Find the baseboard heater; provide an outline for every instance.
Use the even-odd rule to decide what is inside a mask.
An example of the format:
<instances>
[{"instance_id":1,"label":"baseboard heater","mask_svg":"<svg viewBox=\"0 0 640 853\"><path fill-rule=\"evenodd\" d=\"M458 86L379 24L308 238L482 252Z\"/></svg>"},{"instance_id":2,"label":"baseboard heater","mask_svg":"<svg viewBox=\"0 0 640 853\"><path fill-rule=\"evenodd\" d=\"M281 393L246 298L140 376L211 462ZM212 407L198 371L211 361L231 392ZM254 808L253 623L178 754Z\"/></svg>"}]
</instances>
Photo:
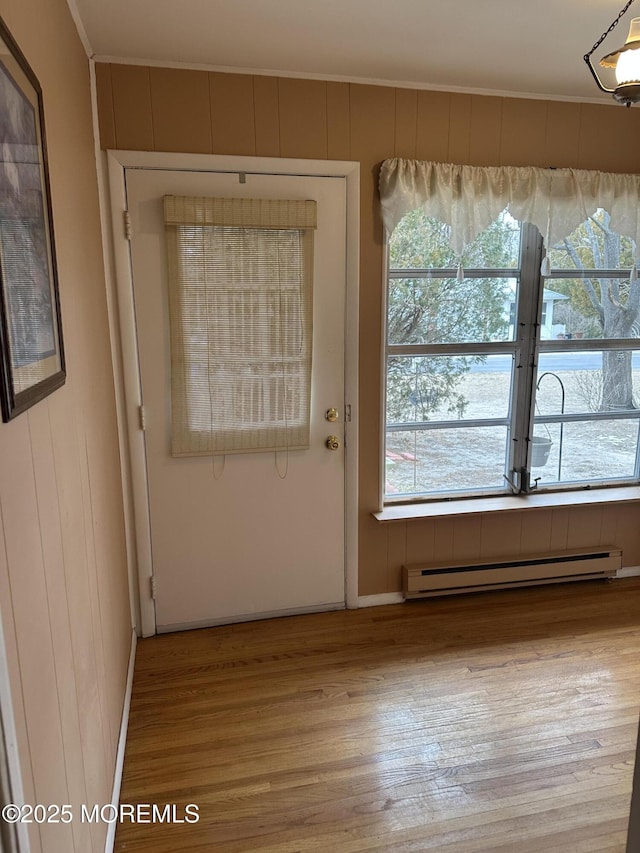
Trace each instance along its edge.
<instances>
[{"instance_id":1,"label":"baseboard heater","mask_svg":"<svg viewBox=\"0 0 640 853\"><path fill-rule=\"evenodd\" d=\"M514 559L501 558L482 561L411 564L402 566L404 599L421 598L504 588L584 580L612 578L622 566L622 550L612 546L595 549L582 549L557 552L553 554L521 555Z\"/></svg>"}]
</instances>

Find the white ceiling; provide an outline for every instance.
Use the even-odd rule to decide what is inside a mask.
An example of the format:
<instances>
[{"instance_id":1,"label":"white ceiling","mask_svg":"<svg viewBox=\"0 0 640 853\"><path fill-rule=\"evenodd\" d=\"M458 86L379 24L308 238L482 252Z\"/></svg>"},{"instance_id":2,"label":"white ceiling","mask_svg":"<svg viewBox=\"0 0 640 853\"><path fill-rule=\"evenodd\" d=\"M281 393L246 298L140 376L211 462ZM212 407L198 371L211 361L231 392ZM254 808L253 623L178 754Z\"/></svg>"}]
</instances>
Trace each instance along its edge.
<instances>
[{"instance_id":1,"label":"white ceiling","mask_svg":"<svg viewBox=\"0 0 640 853\"><path fill-rule=\"evenodd\" d=\"M582 58L618 14L623 0L368 0L139 0L68 0L76 7L93 54L99 59L244 71L369 82L412 84L419 88L494 92L587 101L613 101L598 90ZM630 8L617 29L596 53L596 59L625 42L632 14L640 15L640 5Z\"/></svg>"}]
</instances>

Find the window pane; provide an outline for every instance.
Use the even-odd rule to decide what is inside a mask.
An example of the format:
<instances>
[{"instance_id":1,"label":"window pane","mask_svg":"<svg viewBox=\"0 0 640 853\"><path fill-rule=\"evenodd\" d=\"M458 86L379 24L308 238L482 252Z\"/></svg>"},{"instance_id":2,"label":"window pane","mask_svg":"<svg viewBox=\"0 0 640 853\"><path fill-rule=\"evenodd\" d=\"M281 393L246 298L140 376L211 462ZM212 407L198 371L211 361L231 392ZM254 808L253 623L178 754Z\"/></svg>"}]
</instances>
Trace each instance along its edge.
<instances>
[{"instance_id":1,"label":"window pane","mask_svg":"<svg viewBox=\"0 0 640 853\"><path fill-rule=\"evenodd\" d=\"M617 234L610 228L610 216L605 210L599 209L596 213L582 224L565 240L550 249L548 255L552 269L607 269L611 270L620 269L628 270L632 267L635 256L635 244L632 239Z\"/></svg>"},{"instance_id":2,"label":"window pane","mask_svg":"<svg viewBox=\"0 0 640 853\"><path fill-rule=\"evenodd\" d=\"M507 427L479 427L477 428L441 429L411 432L391 432L387 434L386 461L386 494L391 497L408 496L421 493L434 494L461 491L465 492L492 489L505 490L504 476L507 441Z\"/></svg>"},{"instance_id":3,"label":"window pane","mask_svg":"<svg viewBox=\"0 0 640 853\"><path fill-rule=\"evenodd\" d=\"M313 230L305 228L265 228L179 224L168 221L165 226L168 252L171 347L171 449L174 456L309 448L312 335L312 274ZM193 205L206 222L216 199L193 199ZM285 202L265 200L265 209L277 215Z\"/></svg>"},{"instance_id":4,"label":"window pane","mask_svg":"<svg viewBox=\"0 0 640 853\"><path fill-rule=\"evenodd\" d=\"M632 410L640 407L640 351L612 350L608 351L544 353L540 355L537 376L536 415L556 415L564 412L574 414L595 412Z\"/></svg>"},{"instance_id":5,"label":"window pane","mask_svg":"<svg viewBox=\"0 0 640 853\"><path fill-rule=\"evenodd\" d=\"M532 451L531 479L540 477L540 485L549 485L574 481L607 481L633 478L635 474L636 456L638 437L638 419L625 420L610 420L546 424L536 423L534 430L534 447Z\"/></svg>"},{"instance_id":6,"label":"window pane","mask_svg":"<svg viewBox=\"0 0 640 853\"><path fill-rule=\"evenodd\" d=\"M631 282L628 273L622 278L599 278L595 272L590 276L572 279L547 278L547 286L544 291L544 309L547 314L547 322L542 324L541 339L595 339L640 338L639 300L637 309L634 302L640 295L640 281Z\"/></svg>"},{"instance_id":7,"label":"window pane","mask_svg":"<svg viewBox=\"0 0 640 853\"><path fill-rule=\"evenodd\" d=\"M393 356L388 359L387 410L387 424L451 420L463 420L487 418L507 418L509 414L513 365L513 357L509 355L491 356L470 355L466 356L433 356L407 357Z\"/></svg>"},{"instance_id":8,"label":"window pane","mask_svg":"<svg viewBox=\"0 0 640 853\"><path fill-rule=\"evenodd\" d=\"M630 281L630 271L636 258L634 241L611 230L609 214L601 208L567 238L548 251L552 273L545 281L552 298L546 301L553 311L553 333L546 337L597 339L633 338L640 337L639 321L640 309L640 280ZM553 270L578 270L577 278L559 278L553 275ZM622 271L617 279L597 274L599 270Z\"/></svg>"},{"instance_id":9,"label":"window pane","mask_svg":"<svg viewBox=\"0 0 640 853\"><path fill-rule=\"evenodd\" d=\"M407 214L395 228L389 244L389 268L397 269L457 268L460 259L454 253L449 245L449 227L440 221L427 217L421 209ZM505 211L465 249L461 260L464 268L485 269L514 269L519 266L520 250L520 224Z\"/></svg>"},{"instance_id":10,"label":"window pane","mask_svg":"<svg viewBox=\"0 0 640 853\"><path fill-rule=\"evenodd\" d=\"M517 280L501 278L465 278L461 283L454 278L390 278L388 296L388 340L390 344L421 344L505 341L514 339Z\"/></svg>"}]
</instances>

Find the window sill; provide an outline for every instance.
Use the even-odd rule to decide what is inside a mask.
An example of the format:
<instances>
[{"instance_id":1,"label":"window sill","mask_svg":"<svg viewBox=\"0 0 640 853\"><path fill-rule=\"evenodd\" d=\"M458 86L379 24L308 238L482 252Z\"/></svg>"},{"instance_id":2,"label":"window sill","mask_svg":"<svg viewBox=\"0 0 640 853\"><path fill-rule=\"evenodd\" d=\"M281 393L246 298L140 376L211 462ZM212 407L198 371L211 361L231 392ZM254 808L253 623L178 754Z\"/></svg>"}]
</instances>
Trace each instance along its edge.
<instances>
[{"instance_id":1,"label":"window sill","mask_svg":"<svg viewBox=\"0 0 640 853\"><path fill-rule=\"evenodd\" d=\"M401 522L440 517L470 516L496 512L504 512L627 502L640 501L640 486L628 486L626 487L604 488L589 490L533 494L526 495L429 502L387 506L382 511L371 513L379 523Z\"/></svg>"}]
</instances>

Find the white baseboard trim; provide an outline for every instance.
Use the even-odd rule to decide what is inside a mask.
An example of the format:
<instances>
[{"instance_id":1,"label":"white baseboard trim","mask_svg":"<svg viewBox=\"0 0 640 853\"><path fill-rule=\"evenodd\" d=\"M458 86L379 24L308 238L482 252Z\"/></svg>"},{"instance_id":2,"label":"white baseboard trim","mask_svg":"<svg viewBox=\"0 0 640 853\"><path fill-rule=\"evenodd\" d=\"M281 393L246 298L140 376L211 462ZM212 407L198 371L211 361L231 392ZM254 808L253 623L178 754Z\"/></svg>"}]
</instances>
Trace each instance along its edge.
<instances>
[{"instance_id":1,"label":"white baseboard trim","mask_svg":"<svg viewBox=\"0 0 640 853\"><path fill-rule=\"evenodd\" d=\"M390 593L362 596L358 597L358 608L379 606L391 604L403 603L404 598L401 592L393 592L395 593Z\"/></svg>"},{"instance_id":2,"label":"white baseboard trim","mask_svg":"<svg viewBox=\"0 0 640 853\"><path fill-rule=\"evenodd\" d=\"M618 570L615 577L617 578L640 577L640 566L632 566L630 567L624 567Z\"/></svg>"},{"instance_id":3,"label":"white baseboard trim","mask_svg":"<svg viewBox=\"0 0 640 853\"><path fill-rule=\"evenodd\" d=\"M391 604L404 603L404 598L401 592L388 593L365 596L358 597L358 608L381 606ZM632 566L619 569L613 579L618 579L634 577L640 577L640 566Z\"/></svg>"},{"instance_id":4,"label":"white baseboard trim","mask_svg":"<svg viewBox=\"0 0 640 853\"><path fill-rule=\"evenodd\" d=\"M115 767L111 804L117 809L119 804L125 753L134 672L137 637L135 630L133 630L124 701ZM109 822L105 845L105 853L113 853L115 841L117 822Z\"/></svg>"}]
</instances>

